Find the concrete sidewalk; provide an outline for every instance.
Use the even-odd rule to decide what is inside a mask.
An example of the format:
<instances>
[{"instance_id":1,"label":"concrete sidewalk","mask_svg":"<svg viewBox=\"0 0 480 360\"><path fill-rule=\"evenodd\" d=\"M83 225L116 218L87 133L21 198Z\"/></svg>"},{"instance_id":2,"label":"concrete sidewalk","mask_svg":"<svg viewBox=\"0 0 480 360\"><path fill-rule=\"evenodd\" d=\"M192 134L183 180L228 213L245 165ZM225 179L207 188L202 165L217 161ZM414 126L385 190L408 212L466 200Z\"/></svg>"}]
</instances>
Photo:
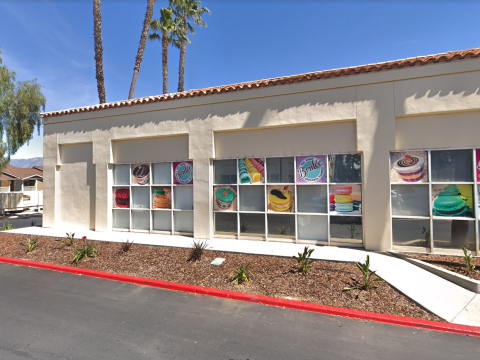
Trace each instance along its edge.
<instances>
[{"instance_id":1,"label":"concrete sidewalk","mask_svg":"<svg viewBox=\"0 0 480 360\"><path fill-rule=\"evenodd\" d=\"M348 262L364 262L367 255L370 255L371 270L376 271L379 276L401 292L425 308L447 321L465 325L480 326L480 295L461 287L416 266L396 257L386 254L339 247L309 246L315 249L312 255L312 259ZM90 240L118 242L133 241L137 244L183 247L190 247L193 241L191 237L154 234L124 232L98 232L86 230L29 227L20 229L10 230L9 233L61 237L65 237L66 232L75 232L76 238L86 236ZM208 250L291 257L299 252L303 252L305 245L298 244L226 239L216 238L208 241Z\"/></svg>"}]
</instances>

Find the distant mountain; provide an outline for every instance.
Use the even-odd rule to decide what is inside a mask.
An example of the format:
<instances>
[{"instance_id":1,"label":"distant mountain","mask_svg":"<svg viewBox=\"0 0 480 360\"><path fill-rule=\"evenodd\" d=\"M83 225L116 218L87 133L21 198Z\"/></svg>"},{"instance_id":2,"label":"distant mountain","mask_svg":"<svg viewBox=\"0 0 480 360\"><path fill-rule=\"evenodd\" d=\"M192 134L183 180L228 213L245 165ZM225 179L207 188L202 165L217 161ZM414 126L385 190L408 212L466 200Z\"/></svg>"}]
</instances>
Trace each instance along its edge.
<instances>
[{"instance_id":1,"label":"distant mountain","mask_svg":"<svg viewBox=\"0 0 480 360\"><path fill-rule=\"evenodd\" d=\"M10 164L17 167L24 168L30 168L33 166L43 166L43 157L34 157L36 158L22 159L11 159Z\"/></svg>"}]
</instances>

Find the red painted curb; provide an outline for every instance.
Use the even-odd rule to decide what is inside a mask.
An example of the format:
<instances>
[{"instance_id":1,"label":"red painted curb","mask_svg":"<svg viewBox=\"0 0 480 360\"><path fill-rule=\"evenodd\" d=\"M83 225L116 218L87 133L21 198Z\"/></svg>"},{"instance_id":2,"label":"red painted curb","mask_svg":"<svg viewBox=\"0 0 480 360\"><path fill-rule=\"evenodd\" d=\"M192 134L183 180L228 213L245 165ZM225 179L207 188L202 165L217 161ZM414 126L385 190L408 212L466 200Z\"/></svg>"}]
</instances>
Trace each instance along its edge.
<instances>
[{"instance_id":1,"label":"red painted curb","mask_svg":"<svg viewBox=\"0 0 480 360\"><path fill-rule=\"evenodd\" d=\"M7 263L51 270L124 282L147 286L196 294L243 301L292 309L308 311L336 316L340 316L372 321L403 326L474 336L480 337L480 327L454 324L390 315L357 310L341 308L292 300L282 299L252 294L236 292L204 287L170 282L164 281L98 271L31 261L4 257L0 257L0 262Z\"/></svg>"}]
</instances>

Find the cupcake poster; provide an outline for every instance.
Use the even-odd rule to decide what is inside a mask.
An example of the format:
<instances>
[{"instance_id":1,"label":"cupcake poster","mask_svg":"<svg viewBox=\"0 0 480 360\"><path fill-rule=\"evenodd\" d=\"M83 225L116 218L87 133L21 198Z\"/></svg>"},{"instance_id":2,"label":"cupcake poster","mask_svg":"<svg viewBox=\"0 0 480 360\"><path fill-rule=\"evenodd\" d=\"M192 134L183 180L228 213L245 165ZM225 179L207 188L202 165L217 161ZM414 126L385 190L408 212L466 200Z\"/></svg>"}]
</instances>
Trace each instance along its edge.
<instances>
[{"instance_id":1,"label":"cupcake poster","mask_svg":"<svg viewBox=\"0 0 480 360\"><path fill-rule=\"evenodd\" d=\"M153 187L152 190L152 208L155 209L170 209L173 207L171 206L172 200L172 191L171 187L167 186L163 187Z\"/></svg>"},{"instance_id":2,"label":"cupcake poster","mask_svg":"<svg viewBox=\"0 0 480 360\"><path fill-rule=\"evenodd\" d=\"M393 152L390 154L391 172L391 182L406 182L419 183L428 182L428 152L424 151L410 151L406 152Z\"/></svg>"},{"instance_id":3,"label":"cupcake poster","mask_svg":"<svg viewBox=\"0 0 480 360\"><path fill-rule=\"evenodd\" d=\"M237 211L237 190L236 186L213 186L214 198L214 202L213 207L214 211Z\"/></svg>"},{"instance_id":4,"label":"cupcake poster","mask_svg":"<svg viewBox=\"0 0 480 360\"><path fill-rule=\"evenodd\" d=\"M115 187L117 188L113 188L113 207L116 208L129 208L130 206L130 189L127 187Z\"/></svg>"},{"instance_id":5,"label":"cupcake poster","mask_svg":"<svg viewBox=\"0 0 480 360\"><path fill-rule=\"evenodd\" d=\"M294 186L290 185L270 185L267 187L268 193L268 205L267 207L269 212L282 212L287 213L294 212Z\"/></svg>"},{"instance_id":6,"label":"cupcake poster","mask_svg":"<svg viewBox=\"0 0 480 360\"><path fill-rule=\"evenodd\" d=\"M263 158L247 158L243 159L238 159L238 168L239 184L257 184L264 183L265 165Z\"/></svg>"},{"instance_id":7,"label":"cupcake poster","mask_svg":"<svg viewBox=\"0 0 480 360\"><path fill-rule=\"evenodd\" d=\"M344 185L330 185L329 206L330 214L337 215L345 214L346 215L362 215L362 206L361 185L353 184L348 184Z\"/></svg>"},{"instance_id":8,"label":"cupcake poster","mask_svg":"<svg viewBox=\"0 0 480 360\"><path fill-rule=\"evenodd\" d=\"M434 216L445 217L474 217L473 192L473 186L469 184L437 184L432 186L432 211Z\"/></svg>"},{"instance_id":9,"label":"cupcake poster","mask_svg":"<svg viewBox=\"0 0 480 360\"><path fill-rule=\"evenodd\" d=\"M297 183L326 183L326 155L316 155L314 156L297 156Z\"/></svg>"},{"instance_id":10,"label":"cupcake poster","mask_svg":"<svg viewBox=\"0 0 480 360\"><path fill-rule=\"evenodd\" d=\"M174 184L181 185L192 184L193 182L193 162L191 161L185 161L181 162L175 162L173 163L174 175Z\"/></svg>"},{"instance_id":11,"label":"cupcake poster","mask_svg":"<svg viewBox=\"0 0 480 360\"><path fill-rule=\"evenodd\" d=\"M133 164L132 167L132 184L135 185L148 185L150 182L150 165L146 163L141 163L139 164Z\"/></svg>"}]
</instances>

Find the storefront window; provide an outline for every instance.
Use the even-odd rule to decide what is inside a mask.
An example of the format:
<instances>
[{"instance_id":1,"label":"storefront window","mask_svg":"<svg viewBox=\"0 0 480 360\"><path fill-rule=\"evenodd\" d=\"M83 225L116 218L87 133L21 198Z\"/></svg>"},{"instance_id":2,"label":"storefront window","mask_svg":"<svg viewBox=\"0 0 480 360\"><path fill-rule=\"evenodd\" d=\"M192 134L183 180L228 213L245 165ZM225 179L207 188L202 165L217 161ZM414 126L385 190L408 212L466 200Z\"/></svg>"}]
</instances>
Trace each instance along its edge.
<instances>
[{"instance_id":1,"label":"storefront window","mask_svg":"<svg viewBox=\"0 0 480 360\"><path fill-rule=\"evenodd\" d=\"M193 164L190 160L181 162L146 163L124 164L114 164L112 171L113 176L112 199L112 229L121 230L171 233L193 233Z\"/></svg>"},{"instance_id":2,"label":"storefront window","mask_svg":"<svg viewBox=\"0 0 480 360\"><path fill-rule=\"evenodd\" d=\"M431 169L432 177L432 182L473 182L472 165L472 150L443 150L441 151L431 151L432 171Z\"/></svg>"},{"instance_id":3,"label":"storefront window","mask_svg":"<svg viewBox=\"0 0 480 360\"><path fill-rule=\"evenodd\" d=\"M214 232L217 237L224 235L235 236L241 239L266 239L270 241L282 241L302 243L329 244L331 239L330 230L331 225L330 214L340 218L352 218L349 223L358 224L356 232L362 233L362 219L361 154L333 154L331 155L312 155L273 157L257 157L222 160L214 160L213 208L215 221ZM361 244L363 235L354 237L352 241L345 235L339 235L343 242ZM331 167L336 172L335 183L328 180L333 178L328 174ZM330 168L326 165L330 160ZM426 201L428 207L428 195Z\"/></svg>"}]
</instances>

